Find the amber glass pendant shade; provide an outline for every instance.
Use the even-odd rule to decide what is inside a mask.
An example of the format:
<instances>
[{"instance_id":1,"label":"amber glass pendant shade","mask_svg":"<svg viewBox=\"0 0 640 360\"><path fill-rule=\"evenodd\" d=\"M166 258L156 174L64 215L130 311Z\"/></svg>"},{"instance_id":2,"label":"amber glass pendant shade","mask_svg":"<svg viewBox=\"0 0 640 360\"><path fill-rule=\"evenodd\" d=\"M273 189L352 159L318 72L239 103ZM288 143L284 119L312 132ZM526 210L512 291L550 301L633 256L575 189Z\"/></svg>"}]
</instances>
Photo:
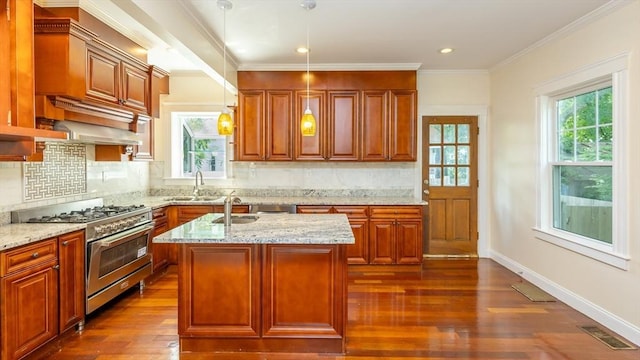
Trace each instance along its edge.
<instances>
[{"instance_id":1,"label":"amber glass pendant shade","mask_svg":"<svg viewBox=\"0 0 640 360\"><path fill-rule=\"evenodd\" d=\"M233 119L232 118L229 113L225 111L219 116L217 126L219 135L224 136L228 136L233 135L234 123Z\"/></svg>"},{"instance_id":2,"label":"amber glass pendant shade","mask_svg":"<svg viewBox=\"0 0 640 360\"><path fill-rule=\"evenodd\" d=\"M302 136L315 136L316 132L316 120L314 116L309 108L307 108L304 113L303 118L302 116L300 127Z\"/></svg>"}]
</instances>

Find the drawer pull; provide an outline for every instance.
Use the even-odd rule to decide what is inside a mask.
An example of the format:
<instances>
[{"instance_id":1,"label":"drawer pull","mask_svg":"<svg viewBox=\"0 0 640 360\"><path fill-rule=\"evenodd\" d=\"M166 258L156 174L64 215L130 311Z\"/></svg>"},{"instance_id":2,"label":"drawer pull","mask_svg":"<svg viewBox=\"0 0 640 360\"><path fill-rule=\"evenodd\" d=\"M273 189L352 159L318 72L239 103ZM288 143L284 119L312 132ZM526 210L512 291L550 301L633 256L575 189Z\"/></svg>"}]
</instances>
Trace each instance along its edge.
<instances>
[{"instance_id":1,"label":"drawer pull","mask_svg":"<svg viewBox=\"0 0 640 360\"><path fill-rule=\"evenodd\" d=\"M40 253L36 252L32 254L32 258L38 258L39 254Z\"/></svg>"}]
</instances>

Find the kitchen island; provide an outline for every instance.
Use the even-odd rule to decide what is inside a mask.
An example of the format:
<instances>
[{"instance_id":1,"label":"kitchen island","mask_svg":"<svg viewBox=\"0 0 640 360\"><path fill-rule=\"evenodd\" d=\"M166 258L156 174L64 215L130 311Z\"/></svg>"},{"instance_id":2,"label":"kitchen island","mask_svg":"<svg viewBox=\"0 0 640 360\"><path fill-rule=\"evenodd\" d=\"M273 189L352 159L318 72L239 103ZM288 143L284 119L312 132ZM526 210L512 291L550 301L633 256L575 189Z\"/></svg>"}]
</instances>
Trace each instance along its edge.
<instances>
[{"instance_id":1,"label":"kitchen island","mask_svg":"<svg viewBox=\"0 0 640 360\"><path fill-rule=\"evenodd\" d=\"M345 246L355 241L348 219L345 214L260 214L255 222L232 224L229 228L218 222L223 214L208 214L153 238L153 243L176 243L180 246L178 265L179 280L178 317L178 329L181 353L196 352L252 351L257 352L305 352L344 353L345 345L347 278L347 268ZM237 221L242 221L242 216L235 215Z\"/></svg>"}]
</instances>

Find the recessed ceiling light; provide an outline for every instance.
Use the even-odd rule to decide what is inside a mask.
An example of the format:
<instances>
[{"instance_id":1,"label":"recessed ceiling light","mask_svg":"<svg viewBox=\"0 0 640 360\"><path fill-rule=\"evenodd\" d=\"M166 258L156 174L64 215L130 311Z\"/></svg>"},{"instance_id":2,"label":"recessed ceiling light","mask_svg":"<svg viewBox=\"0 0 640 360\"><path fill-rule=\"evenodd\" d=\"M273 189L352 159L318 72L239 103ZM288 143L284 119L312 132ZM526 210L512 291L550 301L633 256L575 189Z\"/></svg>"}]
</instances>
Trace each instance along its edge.
<instances>
[{"instance_id":1,"label":"recessed ceiling light","mask_svg":"<svg viewBox=\"0 0 640 360\"><path fill-rule=\"evenodd\" d=\"M452 48L443 48L438 51L442 54L447 54L452 52L455 50Z\"/></svg>"},{"instance_id":2,"label":"recessed ceiling light","mask_svg":"<svg viewBox=\"0 0 640 360\"><path fill-rule=\"evenodd\" d=\"M301 54L305 54L310 51L309 50L309 49L305 47L300 47L296 49L296 52Z\"/></svg>"}]
</instances>

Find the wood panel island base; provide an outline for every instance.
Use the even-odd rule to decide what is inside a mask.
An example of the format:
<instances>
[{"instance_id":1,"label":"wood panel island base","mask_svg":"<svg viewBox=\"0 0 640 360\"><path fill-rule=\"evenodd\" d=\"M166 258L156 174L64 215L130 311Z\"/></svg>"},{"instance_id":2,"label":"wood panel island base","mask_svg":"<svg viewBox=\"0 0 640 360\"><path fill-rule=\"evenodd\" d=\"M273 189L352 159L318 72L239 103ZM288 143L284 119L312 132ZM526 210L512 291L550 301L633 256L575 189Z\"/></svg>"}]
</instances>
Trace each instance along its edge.
<instances>
[{"instance_id":1,"label":"wood panel island base","mask_svg":"<svg viewBox=\"0 0 640 360\"><path fill-rule=\"evenodd\" d=\"M353 244L354 238L346 215L261 214L256 222L245 224L233 224L230 228L213 222L222 214L208 214L154 238L154 242L171 242L180 244L179 271L178 325L181 353L195 352L204 353L239 351L254 352L291 352L344 353L347 309L347 274L346 245Z\"/></svg>"}]
</instances>

